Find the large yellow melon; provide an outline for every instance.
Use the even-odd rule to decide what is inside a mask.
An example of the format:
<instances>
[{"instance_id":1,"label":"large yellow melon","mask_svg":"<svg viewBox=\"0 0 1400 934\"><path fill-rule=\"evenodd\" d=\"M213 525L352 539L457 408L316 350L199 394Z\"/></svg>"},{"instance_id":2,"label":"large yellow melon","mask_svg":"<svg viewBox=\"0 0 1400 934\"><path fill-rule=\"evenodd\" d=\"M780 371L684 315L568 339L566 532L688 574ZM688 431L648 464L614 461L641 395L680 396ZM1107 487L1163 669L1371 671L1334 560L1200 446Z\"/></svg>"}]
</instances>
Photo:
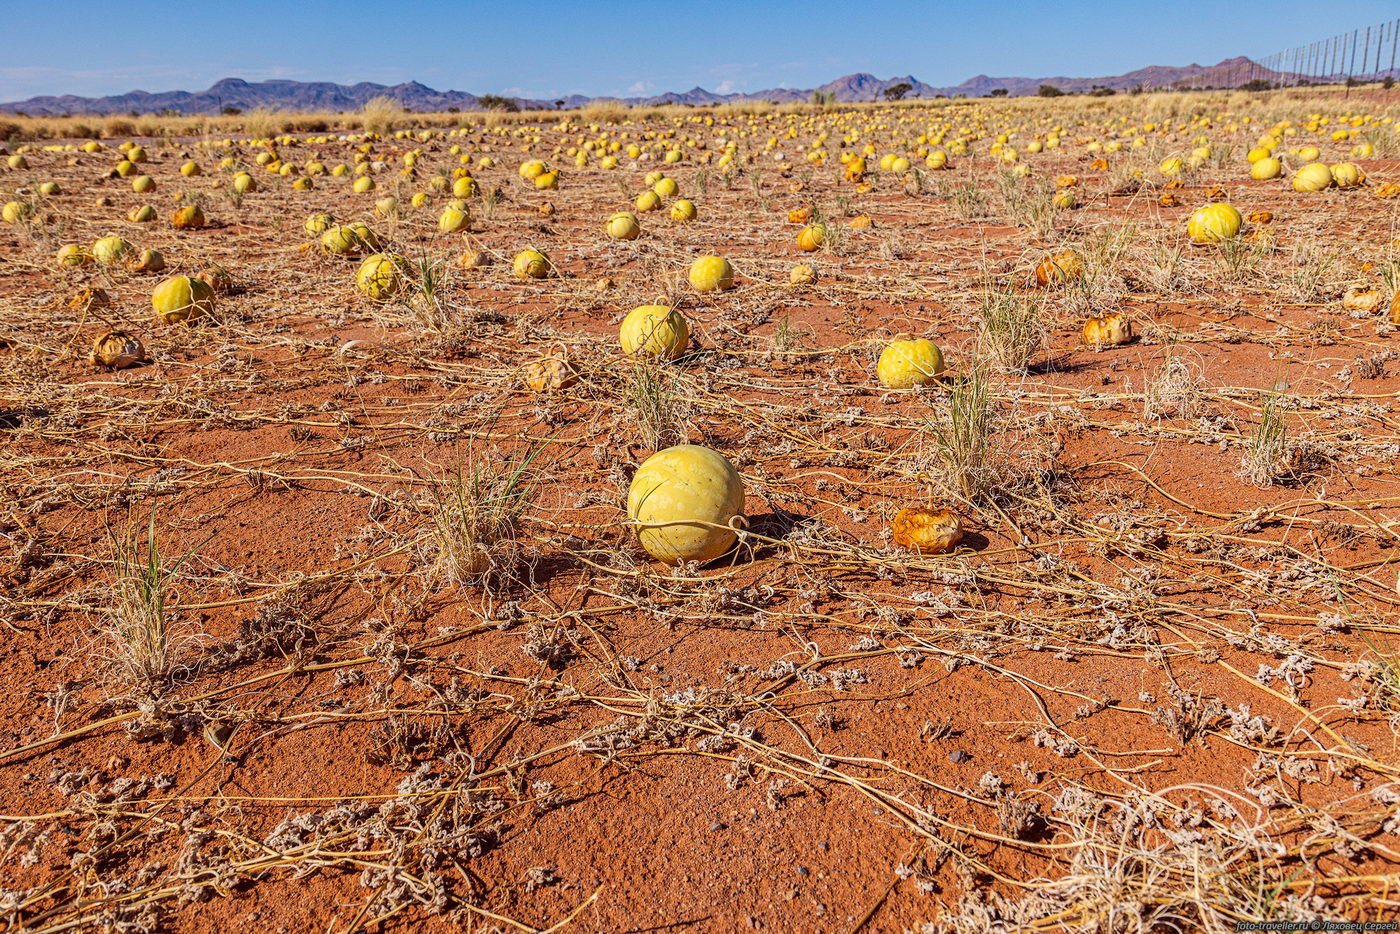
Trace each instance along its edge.
<instances>
[{"instance_id":1,"label":"large yellow melon","mask_svg":"<svg viewBox=\"0 0 1400 934\"><path fill-rule=\"evenodd\" d=\"M636 308L625 317L620 328L620 343L626 353L675 359L683 354L688 347L689 339L688 325L684 316L674 309L661 305L644 305Z\"/></svg>"},{"instance_id":2,"label":"large yellow melon","mask_svg":"<svg viewBox=\"0 0 1400 934\"><path fill-rule=\"evenodd\" d=\"M304 228L308 234L314 237L319 237L322 235L335 224L333 216L327 213L317 213L308 217L304 224Z\"/></svg>"},{"instance_id":3,"label":"large yellow melon","mask_svg":"<svg viewBox=\"0 0 1400 934\"><path fill-rule=\"evenodd\" d=\"M1035 269L1035 277L1039 285L1046 286L1062 283L1082 277L1085 271L1083 255L1070 247L1045 256Z\"/></svg>"},{"instance_id":4,"label":"large yellow melon","mask_svg":"<svg viewBox=\"0 0 1400 934\"><path fill-rule=\"evenodd\" d=\"M94 260L101 265L114 265L124 260L133 248L131 244L120 236L113 235L101 238L94 242L91 252Z\"/></svg>"},{"instance_id":5,"label":"large yellow melon","mask_svg":"<svg viewBox=\"0 0 1400 934\"><path fill-rule=\"evenodd\" d=\"M33 207L27 201L7 201L0 210L0 217L6 224L17 225L28 220L33 214Z\"/></svg>"},{"instance_id":6,"label":"large yellow melon","mask_svg":"<svg viewBox=\"0 0 1400 934\"><path fill-rule=\"evenodd\" d=\"M1133 342L1135 335L1132 319L1120 313L1111 313L1100 317L1090 317L1084 324L1082 330L1082 340L1085 345L1100 348L1108 346L1120 346Z\"/></svg>"},{"instance_id":7,"label":"large yellow melon","mask_svg":"<svg viewBox=\"0 0 1400 934\"><path fill-rule=\"evenodd\" d=\"M826 228L818 223L805 228L798 234L797 241L798 248L805 252L815 252L825 243L827 235Z\"/></svg>"},{"instance_id":8,"label":"large yellow melon","mask_svg":"<svg viewBox=\"0 0 1400 934\"><path fill-rule=\"evenodd\" d=\"M56 258L59 264L63 266L79 267L88 265L94 261L89 251L80 244L66 244L57 251Z\"/></svg>"},{"instance_id":9,"label":"large yellow melon","mask_svg":"<svg viewBox=\"0 0 1400 934\"><path fill-rule=\"evenodd\" d=\"M1237 209L1226 203L1217 203L1203 206L1194 211L1188 221L1188 234L1193 242L1199 244L1211 244L1234 239L1239 233L1244 219Z\"/></svg>"},{"instance_id":10,"label":"large yellow melon","mask_svg":"<svg viewBox=\"0 0 1400 934\"><path fill-rule=\"evenodd\" d=\"M639 540L650 556L669 564L712 561L726 552L736 540L735 520L744 513L744 492L740 475L725 457L710 449L694 445L680 445L655 453L637 469L628 492L628 516L637 526Z\"/></svg>"},{"instance_id":11,"label":"large yellow melon","mask_svg":"<svg viewBox=\"0 0 1400 934\"><path fill-rule=\"evenodd\" d=\"M693 262L688 275L690 284L698 292L726 291L734 286L734 271L727 259L717 256L703 256Z\"/></svg>"},{"instance_id":12,"label":"large yellow melon","mask_svg":"<svg viewBox=\"0 0 1400 934\"><path fill-rule=\"evenodd\" d=\"M964 536L960 521L952 511L944 507L934 509L921 507L908 507L900 510L892 521L891 528L894 544L921 554L945 554L953 550Z\"/></svg>"},{"instance_id":13,"label":"large yellow melon","mask_svg":"<svg viewBox=\"0 0 1400 934\"><path fill-rule=\"evenodd\" d=\"M206 225L206 218L198 203L179 207L172 217L172 226L177 229L200 229Z\"/></svg>"},{"instance_id":14,"label":"large yellow melon","mask_svg":"<svg viewBox=\"0 0 1400 934\"><path fill-rule=\"evenodd\" d=\"M405 273L406 263L402 257L392 253L376 253L366 258L357 271L356 283L361 292L374 301L387 301L402 292L408 284Z\"/></svg>"},{"instance_id":15,"label":"large yellow melon","mask_svg":"<svg viewBox=\"0 0 1400 934\"><path fill-rule=\"evenodd\" d=\"M621 240L634 240L640 235L641 229L637 219L632 213L624 211L613 214L607 223L606 228L608 234L611 238Z\"/></svg>"},{"instance_id":16,"label":"large yellow melon","mask_svg":"<svg viewBox=\"0 0 1400 934\"><path fill-rule=\"evenodd\" d=\"M1274 157L1267 155L1252 162L1250 171L1251 177L1256 180L1268 180L1278 178L1282 173L1282 164L1280 160Z\"/></svg>"},{"instance_id":17,"label":"large yellow melon","mask_svg":"<svg viewBox=\"0 0 1400 934\"><path fill-rule=\"evenodd\" d=\"M1330 167L1320 162L1314 162L1303 166L1292 176L1292 183L1295 191L1305 193L1317 192L1330 188L1333 184L1333 176Z\"/></svg>"},{"instance_id":18,"label":"large yellow melon","mask_svg":"<svg viewBox=\"0 0 1400 934\"><path fill-rule=\"evenodd\" d=\"M379 244L376 235L364 223L353 223L347 225L330 227L323 232L320 242L324 251L332 255L353 256L377 249Z\"/></svg>"},{"instance_id":19,"label":"large yellow melon","mask_svg":"<svg viewBox=\"0 0 1400 934\"><path fill-rule=\"evenodd\" d=\"M467 229L470 225L470 214L465 205L459 207L450 205L441 212L438 222L439 229L446 233L456 233Z\"/></svg>"},{"instance_id":20,"label":"large yellow melon","mask_svg":"<svg viewBox=\"0 0 1400 934\"><path fill-rule=\"evenodd\" d=\"M550 262L548 258L543 252L532 249L526 249L517 254L513 262L513 272L519 278L526 278L543 279L549 274Z\"/></svg>"},{"instance_id":21,"label":"large yellow melon","mask_svg":"<svg viewBox=\"0 0 1400 934\"><path fill-rule=\"evenodd\" d=\"M1362 186L1366 178L1364 171L1357 165L1353 163L1339 163L1331 166L1330 170L1335 186L1339 189L1348 190Z\"/></svg>"},{"instance_id":22,"label":"large yellow melon","mask_svg":"<svg viewBox=\"0 0 1400 934\"><path fill-rule=\"evenodd\" d=\"M926 339L895 339L883 350L877 364L877 375L882 385L892 389L907 389L930 384L943 372L944 366L940 350L931 342Z\"/></svg>"},{"instance_id":23,"label":"large yellow melon","mask_svg":"<svg viewBox=\"0 0 1400 934\"><path fill-rule=\"evenodd\" d=\"M187 276L176 276L166 280L156 287L152 294L152 306L165 323L175 323L211 314L214 308L214 291L205 281Z\"/></svg>"}]
</instances>

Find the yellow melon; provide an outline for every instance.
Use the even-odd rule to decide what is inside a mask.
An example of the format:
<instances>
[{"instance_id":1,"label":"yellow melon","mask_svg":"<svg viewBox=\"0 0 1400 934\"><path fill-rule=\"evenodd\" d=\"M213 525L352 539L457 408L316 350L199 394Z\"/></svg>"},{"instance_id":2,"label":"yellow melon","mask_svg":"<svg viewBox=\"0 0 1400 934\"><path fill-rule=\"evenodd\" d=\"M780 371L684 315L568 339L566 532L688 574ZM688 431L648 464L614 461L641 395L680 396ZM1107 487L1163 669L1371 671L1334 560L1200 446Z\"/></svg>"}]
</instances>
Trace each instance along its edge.
<instances>
[{"instance_id":1,"label":"yellow melon","mask_svg":"<svg viewBox=\"0 0 1400 934\"><path fill-rule=\"evenodd\" d=\"M174 323L201 317L212 313L214 309L214 293L211 287L201 280L185 276L176 276L166 280L156 287L152 294L152 307L165 323Z\"/></svg>"},{"instance_id":2,"label":"yellow melon","mask_svg":"<svg viewBox=\"0 0 1400 934\"><path fill-rule=\"evenodd\" d=\"M1292 177L1292 184L1295 191L1302 193L1310 193L1325 190L1331 187L1334 183L1332 171L1327 165L1319 162L1312 162L1299 169Z\"/></svg>"},{"instance_id":3,"label":"yellow melon","mask_svg":"<svg viewBox=\"0 0 1400 934\"><path fill-rule=\"evenodd\" d=\"M650 556L669 564L712 561L724 554L735 542L744 507L743 481L731 463L717 452L697 445L680 445L660 451L646 460L635 473L628 492L628 515L636 527L640 543Z\"/></svg>"},{"instance_id":4,"label":"yellow melon","mask_svg":"<svg viewBox=\"0 0 1400 934\"><path fill-rule=\"evenodd\" d=\"M390 300L404 291L408 287L407 264L401 256L391 253L375 253L365 258L357 271L356 284L360 291L373 301L382 302Z\"/></svg>"},{"instance_id":5,"label":"yellow melon","mask_svg":"<svg viewBox=\"0 0 1400 934\"><path fill-rule=\"evenodd\" d=\"M814 224L803 229L797 236L797 247L804 252L815 252L826 242L827 232L825 227L819 224Z\"/></svg>"},{"instance_id":6,"label":"yellow melon","mask_svg":"<svg viewBox=\"0 0 1400 934\"><path fill-rule=\"evenodd\" d=\"M1083 341L1086 345L1098 347L1123 345L1131 342L1135 336L1131 319L1120 313L1114 313L1088 319L1083 327L1082 335Z\"/></svg>"},{"instance_id":7,"label":"yellow melon","mask_svg":"<svg viewBox=\"0 0 1400 934\"><path fill-rule=\"evenodd\" d=\"M906 389L932 384L945 369L941 352L938 347L926 339L896 338L884 348L877 363L877 376L882 385L891 389Z\"/></svg>"},{"instance_id":8,"label":"yellow melon","mask_svg":"<svg viewBox=\"0 0 1400 934\"><path fill-rule=\"evenodd\" d=\"M1237 209L1227 203L1216 203L1203 206L1195 210L1188 220L1188 234L1192 242L1199 244L1212 244L1234 239L1239 233L1244 219Z\"/></svg>"},{"instance_id":9,"label":"yellow melon","mask_svg":"<svg viewBox=\"0 0 1400 934\"><path fill-rule=\"evenodd\" d=\"M641 230L638 220L632 213L623 211L613 214L607 223L606 230L609 237L620 240L633 240L640 236Z\"/></svg>"},{"instance_id":10,"label":"yellow melon","mask_svg":"<svg viewBox=\"0 0 1400 934\"><path fill-rule=\"evenodd\" d=\"M730 290L734 284L734 271L727 259L717 256L703 256L693 262L688 273L689 282L696 291L704 293Z\"/></svg>"},{"instance_id":11,"label":"yellow melon","mask_svg":"<svg viewBox=\"0 0 1400 934\"><path fill-rule=\"evenodd\" d=\"M678 310L661 305L643 305L632 310L622 322L619 334L620 343L625 353L674 359L685 353L689 343L689 331L686 319Z\"/></svg>"},{"instance_id":12,"label":"yellow melon","mask_svg":"<svg viewBox=\"0 0 1400 934\"><path fill-rule=\"evenodd\" d=\"M120 236L113 235L101 238L94 242L91 252L94 260L99 264L105 266L114 265L122 261L133 248L131 244Z\"/></svg>"},{"instance_id":13,"label":"yellow melon","mask_svg":"<svg viewBox=\"0 0 1400 934\"><path fill-rule=\"evenodd\" d=\"M513 262L513 271L517 278L525 278L542 279L548 275L550 268L549 258L539 250L527 249L518 253Z\"/></svg>"}]
</instances>

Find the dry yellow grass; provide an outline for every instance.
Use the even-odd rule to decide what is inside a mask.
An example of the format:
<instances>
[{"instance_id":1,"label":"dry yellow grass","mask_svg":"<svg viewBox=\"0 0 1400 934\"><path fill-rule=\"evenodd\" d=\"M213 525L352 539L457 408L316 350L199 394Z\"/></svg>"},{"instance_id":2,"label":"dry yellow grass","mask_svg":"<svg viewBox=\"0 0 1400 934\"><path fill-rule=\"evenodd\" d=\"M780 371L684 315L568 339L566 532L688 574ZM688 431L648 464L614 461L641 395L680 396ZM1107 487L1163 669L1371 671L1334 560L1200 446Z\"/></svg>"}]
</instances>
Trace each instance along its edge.
<instances>
[{"instance_id":1,"label":"dry yellow grass","mask_svg":"<svg viewBox=\"0 0 1400 934\"><path fill-rule=\"evenodd\" d=\"M382 99L398 110L387 110L379 98L357 112L292 113L257 109L238 115L30 117L0 114L0 140L16 137L27 140L102 138L205 136L246 136L261 138L289 133L384 131L394 129L409 113L387 98ZM830 103L742 101L707 107L672 105L629 106L620 101L600 101L575 110L543 110L412 113L412 124L419 129L538 124L569 120L591 123L639 123L688 116L713 116L719 118L776 113L792 114L920 108L933 109L989 103L987 99L939 99L906 100L894 103ZM1275 108L1293 108L1302 116L1319 96L1346 96L1348 89L1340 86L1287 89L1262 93L1227 91L1162 92L1104 97L1064 97L1049 101L1035 97L1008 98L995 103L1012 115L1048 109L1077 115L1118 111L1130 99L1135 113L1162 116L1209 110L1240 110L1261 104Z\"/></svg>"}]
</instances>

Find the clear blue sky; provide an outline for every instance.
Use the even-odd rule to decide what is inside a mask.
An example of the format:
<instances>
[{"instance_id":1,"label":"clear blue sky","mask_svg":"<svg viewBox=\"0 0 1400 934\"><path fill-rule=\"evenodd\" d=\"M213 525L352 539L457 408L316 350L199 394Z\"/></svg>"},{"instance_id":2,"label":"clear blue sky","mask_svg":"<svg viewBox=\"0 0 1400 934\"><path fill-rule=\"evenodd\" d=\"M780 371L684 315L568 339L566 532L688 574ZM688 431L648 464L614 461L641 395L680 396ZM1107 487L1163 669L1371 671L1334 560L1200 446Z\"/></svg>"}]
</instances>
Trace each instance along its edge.
<instances>
[{"instance_id":1,"label":"clear blue sky","mask_svg":"<svg viewBox=\"0 0 1400 934\"><path fill-rule=\"evenodd\" d=\"M1240 53L1254 57L1400 16L1396 0L1267 0L1260 2L1189 0L1077 0L959 4L881 0L711 0L625 0L558 2L396 2L392 0L304 0L156 3L139 0L1 0L0 102L62 92L91 96L131 91L201 90L223 77L394 83L415 79L435 88L549 98L576 92L592 95L642 95L701 86L712 90L754 91L777 86L809 87L861 70L883 77L910 74L935 86L952 85L978 73L1000 76L1101 76L1149 65L1209 64Z\"/></svg>"}]
</instances>

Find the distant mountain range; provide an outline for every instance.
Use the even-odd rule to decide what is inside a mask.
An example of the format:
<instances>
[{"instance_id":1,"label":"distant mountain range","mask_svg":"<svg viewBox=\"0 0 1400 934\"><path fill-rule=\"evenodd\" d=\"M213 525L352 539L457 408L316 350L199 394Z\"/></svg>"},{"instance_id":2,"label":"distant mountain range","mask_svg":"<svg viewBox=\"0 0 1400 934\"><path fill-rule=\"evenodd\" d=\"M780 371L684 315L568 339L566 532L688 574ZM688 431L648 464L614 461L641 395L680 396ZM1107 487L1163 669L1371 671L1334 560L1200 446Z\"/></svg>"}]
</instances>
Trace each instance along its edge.
<instances>
[{"instance_id":1,"label":"distant mountain range","mask_svg":"<svg viewBox=\"0 0 1400 934\"><path fill-rule=\"evenodd\" d=\"M700 106L747 100L808 101L817 90L843 103L882 100L885 90L907 83L906 98L932 98L939 96L983 97L1002 89L1010 96L1034 95L1043 84L1068 92L1081 92L1101 88L1116 90L1204 87L1235 88L1254 80L1296 82L1297 75L1272 71L1246 57L1235 57L1211 66L1192 64L1181 67L1151 66L1115 76L1088 78L1056 76L1037 78L975 76L954 87L933 87L909 75L884 80L867 73L847 75L814 89L775 88L756 92L721 94L700 88L645 97L617 98L576 95L550 100L512 98L523 109L576 108L597 102L618 102L631 105L678 104ZM392 97L408 110L422 112L483 110L482 97L464 91L438 91L414 81L391 86L365 82L349 86L332 83L273 80L253 83L237 78L225 78L204 91L134 92L104 97L44 96L0 104L0 112L45 116L174 112L183 115L216 114L229 107L244 111L260 108L290 112L345 112L358 110L373 97ZM1345 80L1341 75L1320 79L1328 82Z\"/></svg>"}]
</instances>

